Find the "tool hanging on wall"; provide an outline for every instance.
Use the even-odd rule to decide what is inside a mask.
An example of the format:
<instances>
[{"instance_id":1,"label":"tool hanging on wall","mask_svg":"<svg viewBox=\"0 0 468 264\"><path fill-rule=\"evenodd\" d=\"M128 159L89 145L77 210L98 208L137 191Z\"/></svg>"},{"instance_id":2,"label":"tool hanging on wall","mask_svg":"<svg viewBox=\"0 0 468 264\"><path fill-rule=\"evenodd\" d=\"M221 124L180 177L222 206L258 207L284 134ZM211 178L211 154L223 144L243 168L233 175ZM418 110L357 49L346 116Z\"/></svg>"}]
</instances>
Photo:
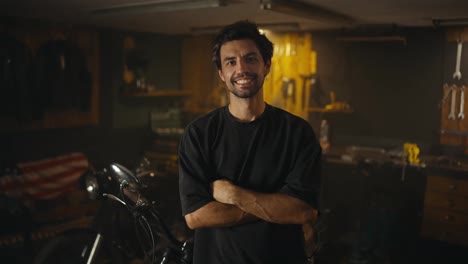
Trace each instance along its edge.
<instances>
[{"instance_id":1,"label":"tool hanging on wall","mask_svg":"<svg viewBox=\"0 0 468 264\"><path fill-rule=\"evenodd\" d=\"M457 42L457 52L456 63L456 67L455 71L453 75L453 79L458 80L460 80L462 76L461 73L460 69L461 57L462 50L463 40L461 37Z\"/></svg>"},{"instance_id":2,"label":"tool hanging on wall","mask_svg":"<svg viewBox=\"0 0 468 264\"><path fill-rule=\"evenodd\" d=\"M287 99L291 97L292 97L292 103L295 104L295 97L296 83L294 79L283 77L282 80L282 87L281 89L283 98L286 102L285 103L286 106Z\"/></svg>"},{"instance_id":3,"label":"tool hanging on wall","mask_svg":"<svg viewBox=\"0 0 468 264\"><path fill-rule=\"evenodd\" d=\"M440 143L446 145L450 145L465 146L465 153L468 154L468 123L465 119L465 99L465 85L448 84L444 84L443 91L444 96L440 103L441 119L440 128L441 126L440 135ZM451 100L447 103L445 102Z\"/></svg>"},{"instance_id":4,"label":"tool hanging on wall","mask_svg":"<svg viewBox=\"0 0 468 264\"><path fill-rule=\"evenodd\" d=\"M450 89L448 84L444 84L443 88L444 92L443 98L442 99L439 103L438 107L441 108L442 108L445 103L445 102L447 98L451 92L451 89Z\"/></svg>"},{"instance_id":5,"label":"tool hanging on wall","mask_svg":"<svg viewBox=\"0 0 468 264\"><path fill-rule=\"evenodd\" d=\"M312 75L300 75L300 76L302 80L302 112L303 110L306 114L307 113L309 105L310 99L310 88L312 84L311 77L312 79Z\"/></svg>"},{"instance_id":6,"label":"tool hanging on wall","mask_svg":"<svg viewBox=\"0 0 468 264\"><path fill-rule=\"evenodd\" d=\"M450 108L450 112L448 116L448 119L451 120L455 120L456 117L455 114L456 94L456 87L454 84L451 88L451 99Z\"/></svg>"},{"instance_id":7,"label":"tool hanging on wall","mask_svg":"<svg viewBox=\"0 0 468 264\"><path fill-rule=\"evenodd\" d=\"M317 74L311 74L307 75L301 75L302 80L303 84L303 106L308 108L308 107L312 106L313 107L324 107L327 103L328 100L327 95L320 85L320 80ZM310 89L308 94L309 98L306 98L306 94L304 93L306 89ZM310 102L311 106L310 104L306 102L306 99ZM309 100L312 99L312 101Z\"/></svg>"},{"instance_id":8,"label":"tool hanging on wall","mask_svg":"<svg viewBox=\"0 0 468 264\"><path fill-rule=\"evenodd\" d=\"M463 87L460 87L460 106L458 115L458 119L459 119L463 120L464 118L464 98L465 86L461 86Z\"/></svg>"}]
</instances>

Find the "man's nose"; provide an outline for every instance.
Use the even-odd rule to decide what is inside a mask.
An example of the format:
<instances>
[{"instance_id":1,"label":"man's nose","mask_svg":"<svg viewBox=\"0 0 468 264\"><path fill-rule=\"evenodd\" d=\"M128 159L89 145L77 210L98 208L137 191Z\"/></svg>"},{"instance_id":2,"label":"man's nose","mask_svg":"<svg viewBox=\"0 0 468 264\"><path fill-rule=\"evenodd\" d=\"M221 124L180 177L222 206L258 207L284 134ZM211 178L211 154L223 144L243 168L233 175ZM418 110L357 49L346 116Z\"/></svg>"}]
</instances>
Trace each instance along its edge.
<instances>
[{"instance_id":1,"label":"man's nose","mask_svg":"<svg viewBox=\"0 0 468 264\"><path fill-rule=\"evenodd\" d=\"M243 72L247 71L248 67L248 65L245 61L241 60L239 60L237 64L237 71L239 72Z\"/></svg>"}]
</instances>

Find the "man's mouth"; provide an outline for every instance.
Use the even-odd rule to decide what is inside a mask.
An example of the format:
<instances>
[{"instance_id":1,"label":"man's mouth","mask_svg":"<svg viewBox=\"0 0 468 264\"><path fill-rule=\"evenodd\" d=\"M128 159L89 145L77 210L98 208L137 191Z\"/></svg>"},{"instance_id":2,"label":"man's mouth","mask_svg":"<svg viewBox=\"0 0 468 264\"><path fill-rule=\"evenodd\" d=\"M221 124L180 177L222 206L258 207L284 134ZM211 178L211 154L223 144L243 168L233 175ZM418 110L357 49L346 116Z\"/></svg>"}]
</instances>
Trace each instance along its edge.
<instances>
[{"instance_id":1,"label":"man's mouth","mask_svg":"<svg viewBox=\"0 0 468 264\"><path fill-rule=\"evenodd\" d=\"M253 80L250 78L241 78L243 79L238 79L233 82L237 84L240 85L245 85L250 84Z\"/></svg>"},{"instance_id":2,"label":"man's mouth","mask_svg":"<svg viewBox=\"0 0 468 264\"><path fill-rule=\"evenodd\" d=\"M235 78L233 81L236 85L243 86L251 85L254 81L256 79L255 76L242 76L244 77Z\"/></svg>"}]
</instances>

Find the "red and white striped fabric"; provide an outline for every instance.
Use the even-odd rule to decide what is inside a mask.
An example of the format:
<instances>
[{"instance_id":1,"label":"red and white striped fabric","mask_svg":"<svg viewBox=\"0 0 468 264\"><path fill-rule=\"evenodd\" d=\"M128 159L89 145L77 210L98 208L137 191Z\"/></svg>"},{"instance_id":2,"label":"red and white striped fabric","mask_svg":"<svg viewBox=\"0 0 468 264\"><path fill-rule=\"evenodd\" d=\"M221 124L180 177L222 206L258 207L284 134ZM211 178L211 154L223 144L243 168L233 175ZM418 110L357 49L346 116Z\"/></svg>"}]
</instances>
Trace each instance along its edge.
<instances>
[{"instance_id":1,"label":"red and white striped fabric","mask_svg":"<svg viewBox=\"0 0 468 264\"><path fill-rule=\"evenodd\" d=\"M82 153L72 153L52 158L28 162L20 163L16 164L20 171L20 175L2 177L0 184L0 191L13 194L14 193L19 196L42 200L55 198L64 194L70 191L78 188L78 181L83 172L89 167L87 157Z\"/></svg>"}]
</instances>

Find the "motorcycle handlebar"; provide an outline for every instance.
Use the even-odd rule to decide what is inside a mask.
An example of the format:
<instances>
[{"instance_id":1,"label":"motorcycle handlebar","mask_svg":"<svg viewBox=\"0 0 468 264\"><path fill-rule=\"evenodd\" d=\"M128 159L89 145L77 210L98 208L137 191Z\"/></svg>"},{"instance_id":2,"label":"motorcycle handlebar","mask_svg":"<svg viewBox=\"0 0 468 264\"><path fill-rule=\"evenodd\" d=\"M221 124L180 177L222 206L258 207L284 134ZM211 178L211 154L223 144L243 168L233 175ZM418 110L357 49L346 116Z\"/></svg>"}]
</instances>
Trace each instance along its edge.
<instances>
[{"instance_id":1,"label":"motorcycle handlebar","mask_svg":"<svg viewBox=\"0 0 468 264\"><path fill-rule=\"evenodd\" d=\"M130 208L132 212L140 214L146 217L150 217L154 218L159 225L157 228L161 231L161 235L170 243L173 248L178 249L183 245L182 242L176 239L166 224L160 216L158 212L154 207L154 203L148 201L139 191L139 187L132 183L126 186L122 186L122 193L134 203L134 208Z\"/></svg>"},{"instance_id":2,"label":"motorcycle handlebar","mask_svg":"<svg viewBox=\"0 0 468 264\"><path fill-rule=\"evenodd\" d=\"M132 201L135 205L143 203L147 203L149 201L143 196L142 196L138 189L138 187L133 184L130 184L126 186L123 186L122 190L124 195Z\"/></svg>"}]
</instances>

